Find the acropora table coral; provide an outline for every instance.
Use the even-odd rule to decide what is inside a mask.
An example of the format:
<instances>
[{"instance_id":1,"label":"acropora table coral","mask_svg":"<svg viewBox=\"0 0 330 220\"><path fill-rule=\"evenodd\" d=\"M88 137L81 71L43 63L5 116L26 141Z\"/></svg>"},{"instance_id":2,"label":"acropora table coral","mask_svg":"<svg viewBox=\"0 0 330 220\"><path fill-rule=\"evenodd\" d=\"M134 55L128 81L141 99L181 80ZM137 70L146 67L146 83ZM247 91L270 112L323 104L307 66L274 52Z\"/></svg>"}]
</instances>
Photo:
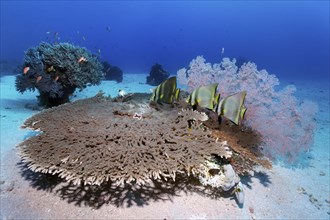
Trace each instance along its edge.
<instances>
[{"instance_id":1,"label":"acropora table coral","mask_svg":"<svg viewBox=\"0 0 330 220\"><path fill-rule=\"evenodd\" d=\"M115 99L111 99L99 94L92 98L80 100L64 105L45 110L33 116L25 121L23 128L28 128L42 132L37 135L24 140L19 146L21 158L26 163L28 168L34 171L56 175L76 184L87 184L98 185L110 181L119 185L126 184L147 184L152 180L176 180L176 175L189 175L200 176L201 183L212 185L224 190L228 190L237 185L240 179L230 164L230 159L233 154L228 143L214 137L212 130L203 123L210 119L206 114L190 109L182 109L181 105L164 110L156 109L149 106L149 95L139 94L131 94L131 100L124 102L119 102ZM212 167L206 166L208 160L219 165L217 173L211 173ZM215 175L219 175L219 179L212 178ZM249 164L247 169L252 169ZM253 137L247 133L247 136Z\"/></svg>"}]
</instances>

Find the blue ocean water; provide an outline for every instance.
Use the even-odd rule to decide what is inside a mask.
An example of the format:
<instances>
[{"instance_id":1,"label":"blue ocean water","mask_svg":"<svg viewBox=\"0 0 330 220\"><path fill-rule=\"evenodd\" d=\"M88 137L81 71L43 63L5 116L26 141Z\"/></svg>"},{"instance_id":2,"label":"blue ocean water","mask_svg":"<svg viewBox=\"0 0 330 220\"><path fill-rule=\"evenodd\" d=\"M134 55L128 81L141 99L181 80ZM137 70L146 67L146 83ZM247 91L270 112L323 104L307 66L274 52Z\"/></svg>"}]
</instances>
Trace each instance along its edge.
<instances>
[{"instance_id":1,"label":"blue ocean water","mask_svg":"<svg viewBox=\"0 0 330 220\"><path fill-rule=\"evenodd\" d=\"M295 219L299 218L326 219L330 216L329 189L329 131L330 127L329 108L329 1L72 1L13 1L1 0L1 22L0 61L21 65L27 48L36 46L43 41L51 43L68 42L85 47L105 61L120 67L124 72L124 82L103 81L100 85L88 87L81 92L76 91L71 101L92 97L102 89L107 95L116 96L120 88L128 92L149 92L154 87L144 83L152 65L159 63L174 76L180 68L188 66L190 61L202 54L208 63L218 63L225 57L254 62L258 65L258 69L265 69L271 74L276 74L281 83L280 88L293 84L298 88L296 95L299 100L308 99L317 103L319 107L315 120L317 124L314 134L314 141L309 152L303 155L297 166L285 166L280 163L274 163L274 169L268 173L270 183L265 186L257 174L248 182L244 182L246 193L246 203L240 210L233 199L217 200L206 196L194 198L177 196L178 189L174 189L175 195L169 193L161 196L162 198L168 195L171 201L162 203L166 208L160 207L157 198L146 200L143 208L122 210L122 207L108 208L115 204L111 201L100 210L86 209L87 205L78 206L74 203L79 199L79 193L70 192L67 197L52 194L44 189L33 190L45 184L41 181L33 186L19 174L16 162L16 145L33 134L18 129L28 117L40 112L29 107L36 105L38 92L21 94L15 91L15 80L13 76L4 76L0 78L1 124L1 173L0 186L13 184L13 189L1 191L1 218L87 218L142 218L150 218L207 219L232 219ZM122 204L133 195L128 193ZM91 199L87 198L82 200L86 204ZM17 74L14 72L4 72L4 74ZM156 211L158 215L150 215Z\"/></svg>"},{"instance_id":2,"label":"blue ocean water","mask_svg":"<svg viewBox=\"0 0 330 220\"><path fill-rule=\"evenodd\" d=\"M163 65L164 69L173 74L179 69L188 65L190 61L198 55L203 55L209 63L217 63L224 57L241 58L255 62L261 69L265 68L269 72L281 78L315 79L316 78L329 79L329 1L5 1L1 0L1 60L13 60L22 61L25 49L38 45L41 41L52 42L71 42L77 45L86 47L97 55L100 51L100 58L120 67L127 73L148 72L153 64L157 62Z\"/></svg>"}]
</instances>

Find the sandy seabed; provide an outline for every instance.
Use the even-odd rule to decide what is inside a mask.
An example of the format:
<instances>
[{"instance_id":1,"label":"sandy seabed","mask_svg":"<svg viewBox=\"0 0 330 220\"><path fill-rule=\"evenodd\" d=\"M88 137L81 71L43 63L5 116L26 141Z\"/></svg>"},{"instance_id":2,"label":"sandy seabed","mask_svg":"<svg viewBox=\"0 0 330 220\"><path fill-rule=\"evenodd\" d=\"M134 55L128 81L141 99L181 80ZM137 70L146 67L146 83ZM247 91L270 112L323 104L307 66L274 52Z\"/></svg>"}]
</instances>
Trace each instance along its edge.
<instances>
[{"instance_id":1,"label":"sandy seabed","mask_svg":"<svg viewBox=\"0 0 330 220\"><path fill-rule=\"evenodd\" d=\"M318 103L320 111L316 119L318 124L312 149L300 164L292 168L279 164L274 164L272 170L265 170L261 168L251 178L242 178L245 194L245 202L242 207L238 206L236 200L230 195L220 195L214 190L198 186L193 180L185 180L178 183L169 182L157 188L125 188L109 189L105 187L93 189L73 186L54 177L34 173L26 169L20 162L16 145L31 135L31 131L19 129L25 119L38 112L25 107L36 105L36 93L31 92L20 94L14 89L15 76L3 76L0 83L1 95L1 145L0 204L1 210L0 219L126 219L330 219L330 189L329 116L329 82L313 81L301 81L293 82L298 89L296 94L298 98L312 100ZM98 91L102 90L113 97L117 95L118 89L123 89L128 92L150 92L151 86L144 84L146 75L140 74L126 74L122 83L104 82L99 86L89 87L82 92L74 94L73 100L95 96Z\"/></svg>"}]
</instances>

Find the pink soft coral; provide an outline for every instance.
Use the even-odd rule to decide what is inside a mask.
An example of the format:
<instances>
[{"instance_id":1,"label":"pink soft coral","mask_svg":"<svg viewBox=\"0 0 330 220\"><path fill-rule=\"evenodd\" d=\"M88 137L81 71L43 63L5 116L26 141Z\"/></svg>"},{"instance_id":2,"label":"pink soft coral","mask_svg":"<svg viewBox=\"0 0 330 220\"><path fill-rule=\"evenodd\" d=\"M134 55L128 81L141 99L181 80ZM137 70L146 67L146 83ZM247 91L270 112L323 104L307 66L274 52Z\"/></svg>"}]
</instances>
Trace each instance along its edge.
<instances>
[{"instance_id":1,"label":"pink soft coral","mask_svg":"<svg viewBox=\"0 0 330 220\"><path fill-rule=\"evenodd\" d=\"M299 102L294 95L296 88L291 85L286 87L282 90L276 91L274 87L279 85L279 79L274 75L269 74L266 70L258 70L256 64L250 62L243 64L239 69L235 64L235 59L224 58L220 64L214 64L206 63L202 55L191 61L188 69L182 68L177 73L178 82L187 86L187 90L191 91L197 87L217 82L219 83L218 90L222 97L245 90L247 94L244 105L248 108L243 123L262 134L264 145L263 147L265 155L274 159L280 158L290 162L294 162L302 152L309 150L313 141L313 133L315 125L314 118L318 110L317 105L310 101Z\"/></svg>"}]
</instances>

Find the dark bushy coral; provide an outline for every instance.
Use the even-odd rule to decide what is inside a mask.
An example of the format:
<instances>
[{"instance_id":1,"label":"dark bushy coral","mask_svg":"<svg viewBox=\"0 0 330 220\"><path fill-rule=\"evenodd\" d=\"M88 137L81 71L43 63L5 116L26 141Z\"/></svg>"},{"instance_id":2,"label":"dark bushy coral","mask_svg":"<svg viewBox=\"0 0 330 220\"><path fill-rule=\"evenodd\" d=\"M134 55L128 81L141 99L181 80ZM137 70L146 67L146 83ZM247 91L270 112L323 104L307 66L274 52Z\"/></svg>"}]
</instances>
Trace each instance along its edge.
<instances>
[{"instance_id":1,"label":"dark bushy coral","mask_svg":"<svg viewBox=\"0 0 330 220\"><path fill-rule=\"evenodd\" d=\"M99 84L104 74L102 70L102 64L99 62L97 57L93 55L85 48L78 47L68 43L50 44L43 42L36 47L29 48L26 52L24 60L24 67L30 67L26 74L18 75L16 79L16 90L22 93L28 90L38 90L40 94L39 99L39 104L46 106L52 106L62 104L69 101L69 96L77 89L82 90L89 85L95 85ZM82 57L86 59L86 60L78 62Z\"/></svg>"},{"instance_id":2,"label":"dark bushy coral","mask_svg":"<svg viewBox=\"0 0 330 220\"><path fill-rule=\"evenodd\" d=\"M103 62L103 70L105 74L105 79L108 80L115 80L117 83L122 82L123 78L123 74L122 70L118 67L116 66L112 66L107 62Z\"/></svg>"},{"instance_id":3,"label":"dark bushy coral","mask_svg":"<svg viewBox=\"0 0 330 220\"><path fill-rule=\"evenodd\" d=\"M149 84L153 86L157 86L158 85L168 78L171 75L166 71L164 70L160 64L156 63L157 64L153 65L149 74L151 75L147 76L147 77L146 81L148 85Z\"/></svg>"}]
</instances>

